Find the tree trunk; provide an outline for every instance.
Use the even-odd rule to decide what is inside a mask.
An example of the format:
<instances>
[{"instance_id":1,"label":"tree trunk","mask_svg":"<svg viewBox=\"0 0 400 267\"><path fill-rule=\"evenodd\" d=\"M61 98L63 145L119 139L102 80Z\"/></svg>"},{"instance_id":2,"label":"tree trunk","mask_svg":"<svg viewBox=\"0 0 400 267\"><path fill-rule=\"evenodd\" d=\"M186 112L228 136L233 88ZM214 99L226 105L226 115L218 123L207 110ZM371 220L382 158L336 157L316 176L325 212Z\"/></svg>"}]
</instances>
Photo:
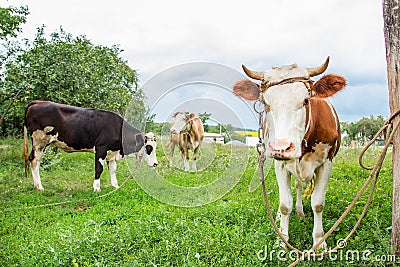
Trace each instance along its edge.
<instances>
[{"instance_id":1,"label":"tree trunk","mask_svg":"<svg viewBox=\"0 0 400 267\"><path fill-rule=\"evenodd\" d=\"M389 99L390 109L392 113L400 108L400 28L400 7L399 0L383 0L384 30L386 49L388 79ZM392 249L392 254L396 255L398 260L400 257L400 130L398 130L393 141L393 153L392 157L393 169L393 193L392 216L392 237L391 241ZM396 118L395 122L400 119Z\"/></svg>"}]
</instances>

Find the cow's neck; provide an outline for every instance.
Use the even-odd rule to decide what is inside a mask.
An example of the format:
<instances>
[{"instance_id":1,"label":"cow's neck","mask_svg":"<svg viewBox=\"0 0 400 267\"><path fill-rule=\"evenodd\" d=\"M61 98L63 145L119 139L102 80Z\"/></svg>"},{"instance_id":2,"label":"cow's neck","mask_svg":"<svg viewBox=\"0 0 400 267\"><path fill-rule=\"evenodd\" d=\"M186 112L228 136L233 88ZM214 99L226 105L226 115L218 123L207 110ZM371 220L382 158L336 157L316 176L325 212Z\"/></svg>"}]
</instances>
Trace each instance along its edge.
<instances>
[{"instance_id":1,"label":"cow's neck","mask_svg":"<svg viewBox=\"0 0 400 267\"><path fill-rule=\"evenodd\" d=\"M193 128L192 126L189 131L189 137L188 137L191 144L194 145L197 140L199 140L199 138L198 134Z\"/></svg>"},{"instance_id":2,"label":"cow's neck","mask_svg":"<svg viewBox=\"0 0 400 267\"><path fill-rule=\"evenodd\" d=\"M300 159L308 152L315 152L314 147L319 143L329 144L332 148L328 155L331 160L336 152L337 152L339 143L337 143L337 139L341 136L332 135L332 128L335 128L336 135L339 130L338 127L337 116L333 108L323 99L315 99L310 99L310 104L306 106L306 132L302 144L302 155Z\"/></svg>"},{"instance_id":3,"label":"cow's neck","mask_svg":"<svg viewBox=\"0 0 400 267\"><path fill-rule=\"evenodd\" d=\"M309 150L311 144L309 144L310 140L310 136L313 129L309 129L312 128L314 128L313 117L311 113L312 108L311 99L309 105L305 106L306 111L305 128L305 135L302 141L302 147L301 145L302 150L302 154L300 158L300 161L304 154L310 151Z\"/></svg>"}]
</instances>

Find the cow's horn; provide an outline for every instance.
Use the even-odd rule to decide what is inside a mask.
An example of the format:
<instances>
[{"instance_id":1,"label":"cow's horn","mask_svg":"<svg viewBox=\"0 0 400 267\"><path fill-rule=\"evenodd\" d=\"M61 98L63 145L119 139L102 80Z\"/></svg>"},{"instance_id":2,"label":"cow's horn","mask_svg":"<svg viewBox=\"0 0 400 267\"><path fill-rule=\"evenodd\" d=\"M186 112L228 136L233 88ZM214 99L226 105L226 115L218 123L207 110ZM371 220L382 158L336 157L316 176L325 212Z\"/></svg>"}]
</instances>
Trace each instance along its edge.
<instances>
[{"instance_id":1,"label":"cow's horn","mask_svg":"<svg viewBox=\"0 0 400 267\"><path fill-rule=\"evenodd\" d=\"M316 76L322 73L327 69L329 62L330 57L328 56L324 63L321 66L313 68L307 68L307 70L309 74L310 77Z\"/></svg>"},{"instance_id":2,"label":"cow's horn","mask_svg":"<svg viewBox=\"0 0 400 267\"><path fill-rule=\"evenodd\" d=\"M264 74L265 73L261 72L252 71L248 69L243 65L242 66L242 67L247 76L254 79L259 80L263 80L264 76Z\"/></svg>"}]
</instances>

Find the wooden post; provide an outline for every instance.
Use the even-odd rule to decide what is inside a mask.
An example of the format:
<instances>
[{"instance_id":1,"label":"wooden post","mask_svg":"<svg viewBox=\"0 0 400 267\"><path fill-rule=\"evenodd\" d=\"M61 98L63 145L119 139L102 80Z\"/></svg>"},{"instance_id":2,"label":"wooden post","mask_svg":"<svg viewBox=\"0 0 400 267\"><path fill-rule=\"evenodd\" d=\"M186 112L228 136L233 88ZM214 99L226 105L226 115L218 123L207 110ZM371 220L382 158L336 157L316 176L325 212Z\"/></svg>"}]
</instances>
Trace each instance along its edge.
<instances>
[{"instance_id":1,"label":"wooden post","mask_svg":"<svg viewBox=\"0 0 400 267\"><path fill-rule=\"evenodd\" d=\"M384 31L386 48L387 67L388 79L389 101L390 109L392 113L400 108L400 7L399 0L383 0ZM397 256L398 264L400 260L400 131L397 131L393 141L393 153L392 157L393 171L393 191L392 214L392 236L391 243L392 254Z\"/></svg>"}]
</instances>

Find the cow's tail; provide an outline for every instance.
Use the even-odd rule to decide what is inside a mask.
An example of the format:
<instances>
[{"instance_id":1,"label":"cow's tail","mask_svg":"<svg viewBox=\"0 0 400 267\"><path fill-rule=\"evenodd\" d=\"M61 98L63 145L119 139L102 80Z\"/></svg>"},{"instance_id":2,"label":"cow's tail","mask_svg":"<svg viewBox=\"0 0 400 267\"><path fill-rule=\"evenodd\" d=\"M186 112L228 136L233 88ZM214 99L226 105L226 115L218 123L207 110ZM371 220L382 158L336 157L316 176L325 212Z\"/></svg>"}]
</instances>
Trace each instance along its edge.
<instances>
[{"instance_id":1,"label":"cow's tail","mask_svg":"<svg viewBox=\"0 0 400 267\"><path fill-rule=\"evenodd\" d=\"M23 151L22 156L24 160L24 166L26 178L28 175L29 167L28 150L28 142L27 129L25 125L24 126L24 134Z\"/></svg>"},{"instance_id":2,"label":"cow's tail","mask_svg":"<svg viewBox=\"0 0 400 267\"><path fill-rule=\"evenodd\" d=\"M166 145L166 147L169 147L171 143L171 141L170 139Z\"/></svg>"}]
</instances>

